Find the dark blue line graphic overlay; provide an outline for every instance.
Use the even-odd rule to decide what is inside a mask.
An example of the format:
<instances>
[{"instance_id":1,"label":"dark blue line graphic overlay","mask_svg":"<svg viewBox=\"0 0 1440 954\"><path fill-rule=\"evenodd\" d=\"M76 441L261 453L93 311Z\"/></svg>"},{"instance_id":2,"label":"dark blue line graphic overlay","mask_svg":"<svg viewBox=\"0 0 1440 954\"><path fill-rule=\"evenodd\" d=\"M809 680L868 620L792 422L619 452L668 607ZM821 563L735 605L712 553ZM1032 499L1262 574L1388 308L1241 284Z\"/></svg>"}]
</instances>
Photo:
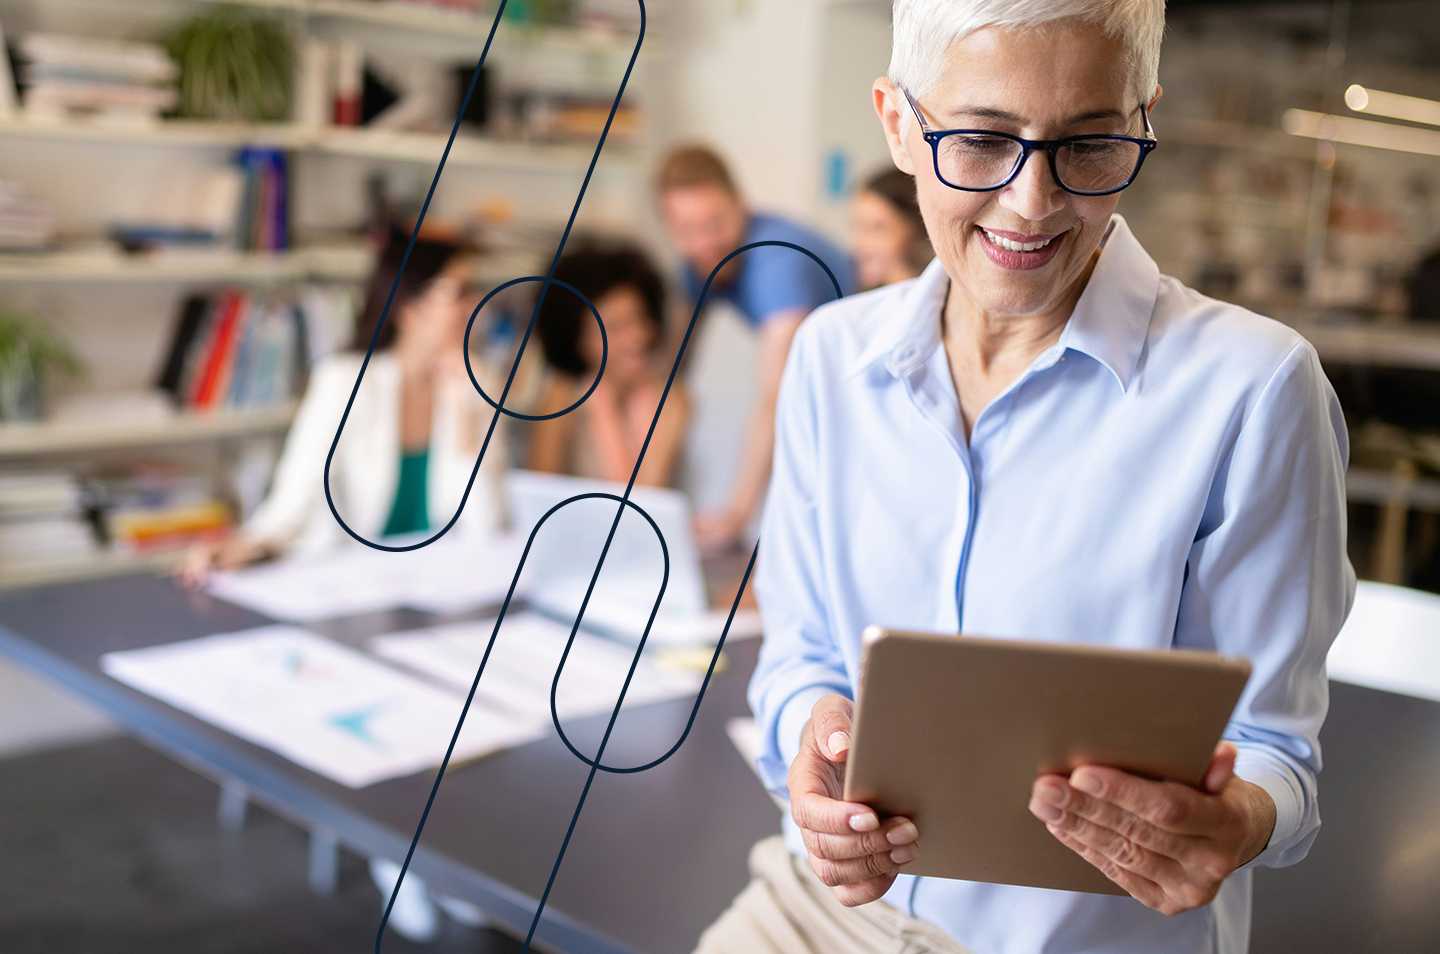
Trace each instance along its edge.
<instances>
[{"instance_id":1,"label":"dark blue line graphic overlay","mask_svg":"<svg viewBox=\"0 0 1440 954\"><path fill-rule=\"evenodd\" d=\"M649 514L630 497L699 318L718 274L736 257L769 245L788 249L808 257L824 271L839 298L842 293L837 277L819 257L804 247L781 240L749 243L731 252L711 271L696 303L623 494L589 493L569 497L548 510L531 530L449 742L377 929L373 950L379 954L394 905L426 825L493 648L510 607L534 541L549 518L570 504L595 499L615 501L617 508L551 683L550 702L552 721L565 747L589 769L524 941L529 951L597 772L638 773L656 767L676 753L689 736L755 564L759 544L752 550L682 734L668 750L646 763L613 767L602 760L663 599L670 574L669 551L662 532ZM458 508L445 524L426 539L403 546L368 540L348 525L338 511L330 486L331 466L346 423L391 308L443 171L509 0L500 0L489 33L406 247L323 467L326 504L340 527L359 543L388 553L422 549L449 532L462 513L502 415L525 421L542 421L568 414L581 406L603 379L609 345L603 319L595 304L570 285L555 278L556 268L563 254L644 42L647 18L644 0L637 0L640 18L636 43L546 275L515 278L490 291L470 314L462 347L467 371L473 387L494 411ZM593 758L578 750L565 731L558 712L557 693L567 660L621 519L628 508L641 516L657 537L664 567L654 601L608 723ZM561 411L540 415L524 414L505 405L546 296L555 285L578 298L594 316L601 334L602 354L595 378L579 398ZM475 321L496 294L526 282L542 285L498 400L488 395L475 375L468 349Z\"/></svg>"}]
</instances>

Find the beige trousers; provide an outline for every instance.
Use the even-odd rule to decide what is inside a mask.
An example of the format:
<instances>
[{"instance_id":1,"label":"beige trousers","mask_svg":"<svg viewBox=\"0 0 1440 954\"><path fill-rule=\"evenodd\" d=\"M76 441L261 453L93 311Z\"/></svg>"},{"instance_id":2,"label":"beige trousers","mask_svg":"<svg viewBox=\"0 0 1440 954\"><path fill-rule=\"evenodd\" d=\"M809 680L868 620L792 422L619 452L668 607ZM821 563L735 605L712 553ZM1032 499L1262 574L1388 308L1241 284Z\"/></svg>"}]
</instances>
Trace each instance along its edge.
<instances>
[{"instance_id":1,"label":"beige trousers","mask_svg":"<svg viewBox=\"0 0 1440 954\"><path fill-rule=\"evenodd\" d=\"M749 860L752 880L727 909L701 936L695 954L935 954L968 954L967 950L934 925L912 918L881 899L852 909L840 904L804 861L791 855L778 834L754 845Z\"/></svg>"}]
</instances>

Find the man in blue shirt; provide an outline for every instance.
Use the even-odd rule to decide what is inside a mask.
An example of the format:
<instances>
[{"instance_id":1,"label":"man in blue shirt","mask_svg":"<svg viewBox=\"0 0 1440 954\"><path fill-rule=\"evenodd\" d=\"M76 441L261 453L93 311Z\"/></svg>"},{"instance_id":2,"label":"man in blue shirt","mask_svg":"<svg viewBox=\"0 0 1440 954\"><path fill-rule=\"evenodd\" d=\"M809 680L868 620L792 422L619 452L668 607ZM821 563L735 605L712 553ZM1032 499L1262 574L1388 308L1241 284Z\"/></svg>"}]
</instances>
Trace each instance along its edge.
<instances>
[{"instance_id":1,"label":"man in blue shirt","mask_svg":"<svg viewBox=\"0 0 1440 954\"><path fill-rule=\"evenodd\" d=\"M989 954L1242 954L1248 949L1253 868L1290 866L1304 858L1319 831L1320 731L1328 705L1325 657L1351 606L1356 581L1346 556L1346 425L1313 347L1287 326L1197 293L1162 273L1115 208L1154 144L1164 0L895 0L892 68L874 84L874 103L897 167L913 175L936 259L921 277L820 308L796 335L778 401L774 465L755 580L765 634L749 696L763 735L758 767L770 790L790 803L784 832L752 852L753 883L700 941L701 952L873 950ZM927 850L924 825L841 799L864 627L868 625L1135 648L1209 650L1250 659L1253 671L1199 789L1093 765L1035 779L1026 808L1047 831L1127 892L1114 896L920 877L906 871ZM929 744L1004 727L957 723L940 712Z\"/></svg>"},{"instance_id":2,"label":"man in blue shirt","mask_svg":"<svg viewBox=\"0 0 1440 954\"><path fill-rule=\"evenodd\" d=\"M727 504L717 511L699 515L696 532L703 547L721 547L737 540L759 508L767 485L772 452L775 400L790 343L802 320L815 308L835 298L835 286L824 270L808 257L791 249L773 246L752 250L734 259L718 274L709 295L730 302L759 336L758 376L759 394L751 412L744 450ZM691 303L697 302L710 273L734 250L755 242L782 241L805 247L827 265L846 295L853 290L853 269L849 258L819 233L779 216L750 211L725 163L713 150L699 146L677 148L662 162L655 183L665 227L684 260L683 283Z\"/></svg>"}]
</instances>

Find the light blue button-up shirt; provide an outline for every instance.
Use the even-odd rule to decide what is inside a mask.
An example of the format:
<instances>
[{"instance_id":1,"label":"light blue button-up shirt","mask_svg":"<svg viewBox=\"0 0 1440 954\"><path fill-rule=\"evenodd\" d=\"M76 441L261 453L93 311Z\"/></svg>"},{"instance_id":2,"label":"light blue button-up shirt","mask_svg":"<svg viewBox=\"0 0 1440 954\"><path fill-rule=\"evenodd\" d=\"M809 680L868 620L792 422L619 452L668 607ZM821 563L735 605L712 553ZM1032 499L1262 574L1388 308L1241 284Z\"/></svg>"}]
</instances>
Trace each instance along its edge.
<instances>
[{"instance_id":1,"label":"light blue button-up shirt","mask_svg":"<svg viewBox=\"0 0 1440 954\"><path fill-rule=\"evenodd\" d=\"M1243 952L1248 948L1252 866L1285 866L1303 859L1318 830L1319 732L1328 704L1324 658L1352 603L1355 579L1345 552L1345 472L1349 444L1340 409L1311 345L1284 325L1199 294L1160 272L1121 218L1115 216L1095 269L1059 339L977 417L968 444L939 328L950 279L937 259L920 278L824 306L804 323L793 344L778 408L774 473L765 512L756 585L766 633L749 697L763 731L762 778L780 795L810 708L826 692L855 695L863 628L872 625L1141 648L1184 647L1247 657L1254 672L1225 734L1239 746L1237 774L1270 792L1278 820L1266 851L1226 881L1213 904L1168 919L1132 899L901 875L885 900L943 928L978 954ZM935 745L954 733L992 731L990 726L936 725ZM798 832L786 818L788 842L799 853Z\"/></svg>"}]
</instances>

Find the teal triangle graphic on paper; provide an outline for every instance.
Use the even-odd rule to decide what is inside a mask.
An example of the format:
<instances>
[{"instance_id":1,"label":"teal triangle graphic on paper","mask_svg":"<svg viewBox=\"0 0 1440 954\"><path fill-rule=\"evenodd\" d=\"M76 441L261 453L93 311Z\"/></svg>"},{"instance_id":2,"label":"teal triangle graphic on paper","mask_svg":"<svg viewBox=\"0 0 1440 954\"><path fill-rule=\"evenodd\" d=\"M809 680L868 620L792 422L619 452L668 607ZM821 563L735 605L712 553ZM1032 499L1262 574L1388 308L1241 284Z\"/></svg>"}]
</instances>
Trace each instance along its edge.
<instances>
[{"instance_id":1,"label":"teal triangle graphic on paper","mask_svg":"<svg viewBox=\"0 0 1440 954\"><path fill-rule=\"evenodd\" d=\"M329 717L327 721L334 727L355 736L356 738L377 748L383 748L382 744L371 732L369 727L370 719L381 709L382 705L378 703L347 713L340 713Z\"/></svg>"}]
</instances>

